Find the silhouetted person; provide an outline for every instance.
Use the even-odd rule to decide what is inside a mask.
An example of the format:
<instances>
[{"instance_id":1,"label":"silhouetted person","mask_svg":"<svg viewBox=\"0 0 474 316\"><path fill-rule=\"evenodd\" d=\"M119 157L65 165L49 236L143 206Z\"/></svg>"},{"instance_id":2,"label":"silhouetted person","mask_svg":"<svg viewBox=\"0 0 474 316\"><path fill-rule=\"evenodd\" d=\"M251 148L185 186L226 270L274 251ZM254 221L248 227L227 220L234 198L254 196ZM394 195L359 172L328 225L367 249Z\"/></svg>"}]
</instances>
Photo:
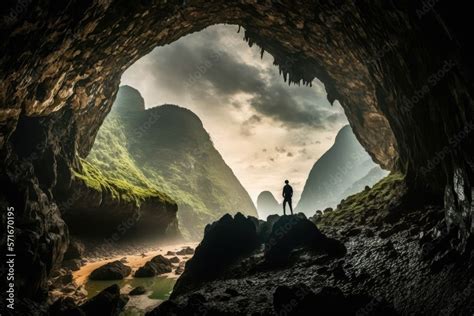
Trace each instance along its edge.
<instances>
[{"instance_id":1,"label":"silhouetted person","mask_svg":"<svg viewBox=\"0 0 474 316\"><path fill-rule=\"evenodd\" d=\"M286 215L286 204L287 202L290 208L291 214L292 215L293 215L292 202L293 189L292 188L289 184L289 180L285 180L285 185L283 188L283 190L282 195L284 199L283 203L283 207L284 215Z\"/></svg>"}]
</instances>

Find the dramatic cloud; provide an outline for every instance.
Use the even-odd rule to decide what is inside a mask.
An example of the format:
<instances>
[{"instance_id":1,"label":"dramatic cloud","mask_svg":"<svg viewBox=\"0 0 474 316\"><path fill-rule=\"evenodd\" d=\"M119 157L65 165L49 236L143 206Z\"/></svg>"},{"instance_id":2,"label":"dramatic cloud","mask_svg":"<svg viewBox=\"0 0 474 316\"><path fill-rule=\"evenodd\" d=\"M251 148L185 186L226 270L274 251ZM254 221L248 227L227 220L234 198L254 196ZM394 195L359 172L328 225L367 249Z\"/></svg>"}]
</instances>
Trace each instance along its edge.
<instances>
[{"instance_id":1,"label":"dramatic cloud","mask_svg":"<svg viewBox=\"0 0 474 316\"><path fill-rule=\"evenodd\" d=\"M326 99L326 92L323 84L315 79L312 87L288 86L283 80L273 63L273 59L268 53L261 59L258 47L251 48L242 40L243 34L237 34L237 26L218 25L184 37L173 43L156 49L129 68L122 77L122 83L136 87L142 94L148 107L168 103L175 104L188 108L198 115L211 136L216 147L254 199L263 189L278 193L284 179L289 178L294 185L296 199L303 188L296 186L305 182L313 163L331 146L337 132L347 121L340 105L331 106Z\"/></svg>"},{"instance_id":2,"label":"dramatic cloud","mask_svg":"<svg viewBox=\"0 0 474 316\"><path fill-rule=\"evenodd\" d=\"M325 91L321 83L316 81L313 88L293 86L289 88L283 81L275 67L266 60L258 66L250 63L236 50L236 46L245 44L240 41L233 43L225 40L230 36L235 37L235 31L228 29L221 30L212 28L204 33L199 33L186 39L155 50L150 55L150 62L149 66L156 85L156 89L172 94L192 96L198 95L202 98L208 100L210 106L217 105L231 105L238 108L248 104L260 114L271 118L281 124L291 127L306 125L316 128L327 128L329 124L346 120L337 110L318 106L322 103L327 104ZM219 43L227 43L223 46L215 45ZM240 94L248 97L239 99ZM230 98L233 102L229 103Z\"/></svg>"},{"instance_id":3,"label":"dramatic cloud","mask_svg":"<svg viewBox=\"0 0 474 316\"><path fill-rule=\"evenodd\" d=\"M243 122L241 126L241 134L245 136L248 136L253 135L253 130L256 126L257 124L261 123L262 120L260 116L254 114L248 119ZM263 151L266 151L266 149L263 149Z\"/></svg>"}]
</instances>

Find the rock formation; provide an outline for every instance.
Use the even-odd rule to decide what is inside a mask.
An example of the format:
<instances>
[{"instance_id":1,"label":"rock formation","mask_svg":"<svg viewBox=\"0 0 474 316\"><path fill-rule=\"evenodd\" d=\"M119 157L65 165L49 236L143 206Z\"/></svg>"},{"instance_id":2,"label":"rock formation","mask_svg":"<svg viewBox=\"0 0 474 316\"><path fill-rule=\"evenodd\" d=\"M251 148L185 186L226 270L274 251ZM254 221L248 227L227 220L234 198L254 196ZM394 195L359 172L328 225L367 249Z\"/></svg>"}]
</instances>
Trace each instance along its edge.
<instances>
[{"instance_id":1,"label":"rock formation","mask_svg":"<svg viewBox=\"0 0 474 316\"><path fill-rule=\"evenodd\" d=\"M343 244L334 239L328 238L320 232L318 228L302 214L294 216L281 216L272 226L271 233L265 241L265 249L264 253L266 261L270 264L277 264L287 262L290 255L293 250L299 248L305 248L332 255L336 257L343 257L346 253L346 249Z\"/></svg>"},{"instance_id":2,"label":"rock formation","mask_svg":"<svg viewBox=\"0 0 474 316\"><path fill-rule=\"evenodd\" d=\"M246 217L239 213L233 218L227 214L217 221L207 226L203 240L197 248L193 257L186 264L184 272L177 282L173 290L173 296L175 297L191 291L207 283L226 275L228 269L243 258L247 257L260 249L260 245L264 244L264 261L260 265L266 268L288 263L289 257L295 249L302 248L331 256L340 257L347 253L344 245L338 241L327 237L318 230L314 223L308 220L303 214L279 217L272 222L265 222L252 217ZM269 230L269 234L261 234L265 230Z\"/></svg>"},{"instance_id":3,"label":"rock formation","mask_svg":"<svg viewBox=\"0 0 474 316\"><path fill-rule=\"evenodd\" d=\"M322 155L316 162L312 168L306 182L299 201L295 209L296 212L302 212L309 216L313 216L316 210L323 210L329 207L334 207L344 198L351 194L359 192L358 187L371 186L387 174L378 166L374 163L363 147L362 147L353 133L350 126L346 125L339 131L331 148ZM372 168L381 172L373 172L372 177L367 177ZM355 188L351 188L354 184Z\"/></svg>"},{"instance_id":4,"label":"rock formation","mask_svg":"<svg viewBox=\"0 0 474 316\"><path fill-rule=\"evenodd\" d=\"M375 161L385 168L400 171L405 175L409 193L444 206L447 227L457 241L452 247L461 253L467 249L473 230L472 184L474 180L473 93L473 70L469 3L438 2L433 6L415 1L396 2L378 1L349 1L344 4L314 0L306 1L202 1L142 1L136 2L112 1L57 2L46 0L39 6L34 2L21 3L20 10L16 1L2 1L0 27L0 156L2 160L0 178L2 208L14 207L16 232L16 296L27 302L45 302L48 275L61 262L68 245L68 230L57 203L58 190L69 187L71 168L89 153L99 128L110 109L124 70L158 45L163 45L213 24L230 23L245 26L245 39L251 44L256 44L273 56L285 79L293 83L310 83L316 76L325 84L329 101L339 100L359 141ZM6 227L6 217L2 216L2 227ZM2 229L2 243L7 239Z\"/></svg>"},{"instance_id":5,"label":"rock formation","mask_svg":"<svg viewBox=\"0 0 474 316\"><path fill-rule=\"evenodd\" d=\"M269 215L276 214L281 214L282 210L282 207L277 201L271 192L267 191L262 191L257 198L257 209L259 216L259 218L266 220Z\"/></svg>"},{"instance_id":6,"label":"rock formation","mask_svg":"<svg viewBox=\"0 0 474 316\"><path fill-rule=\"evenodd\" d=\"M114 284L101 292L78 307L69 297L58 299L50 308L48 314L52 316L86 315L84 316L105 315L116 316L120 315L129 299L126 295L120 294L120 289L118 285Z\"/></svg>"},{"instance_id":7,"label":"rock formation","mask_svg":"<svg viewBox=\"0 0 474 316\"><path fill-rule=\"evenodd\" d=\"M132 269L128 266L117 260L117 261L110 262L96 269L90 274L89 279L94 280L120 280L126 277L131 273Z\"/></svg>"},{"instance_id":8,"label":"rock formation","mask_svg":"<svg viewBox=\"0 0 474 316\"><path fill-rule=\"evenodd\" d=\"M196 248L194 256L186 263L186 271L175 284L174 293L180 293L188 290L216 277L230 264L242 256L247 254L255 249L259 243L256 228L252 220L239 213L233 218L228 214L224 215L221 219L207 226L205 232L203 239L199 246Z\"/></svg>"},{"instance_id":9,"label":"rock formation","mask_svg":"<svg viewBox=\"0 0 474 316\"><path fill-rule=\"evenodd\" d=\"M86 160L89 164L97 168L102 174L118 183L127 183L138 188L134 191L155 191L162 192L177 203L180 231L189 239L200 239L205 225L217 219L225 213L234 213L238 211L250 215L256 215L256 210L247 192L215 148L200 119L192 111L173 105L166 105L145 109L144 100L136 89L124 85L119 91L111 112L100 129L92 149ZM148 221L155 231L164 231L165 227L158 229L158 224ZM166 206L162 216L162 222L166 223ZM155 202L157 210L161 205Z\"/></svg>"},{"instance_id":10,"label":"rock formation","mask_svg":"<svg viewBox=\"0 0 474 316\"><path fill-rule=\"evenodd\" d=\"M141 267L136 271L134 276L139 278L144 277L151 277L162 274L172 272L172 264L171 260L166 258L161 255L157 255L147 262L145 264L143 267Z\"/></svg>"},{"instance_id":11,"label":"rock formation","mask_svg":"<svg viewBox=\"0 0 474 316\"><path fill-rule=\"evenodd\" d=\"M315 315L394 315L425 314L468 315L474 311L472 303L474 268L474 248L471 243L466 252L460 254L452 249L452 234L447 231L442 207L421 205L419 209L408 209L414 205L407 197L405 179L393 173L378 183L374 187L350 197L334 210L312 219L317 223L317 227L300 215L279 217L273 224L271 235L265 240L265 246L234 253L236 259L220 266L218 275L187 266L172 293L171 299L152 311L149 315L183 315L192 310L204 314ZM208 239L197 247L195 258L199 258L199 267L213 262L216 257L208 248L217 252L217 247L233 239L225 233L228 229L213 236L213 243ZM228 218L227 225L243 228ZM210 227L219 228L219 221ZM249 217L253 223L264 224Z\"/></svg>"}]
</instances>

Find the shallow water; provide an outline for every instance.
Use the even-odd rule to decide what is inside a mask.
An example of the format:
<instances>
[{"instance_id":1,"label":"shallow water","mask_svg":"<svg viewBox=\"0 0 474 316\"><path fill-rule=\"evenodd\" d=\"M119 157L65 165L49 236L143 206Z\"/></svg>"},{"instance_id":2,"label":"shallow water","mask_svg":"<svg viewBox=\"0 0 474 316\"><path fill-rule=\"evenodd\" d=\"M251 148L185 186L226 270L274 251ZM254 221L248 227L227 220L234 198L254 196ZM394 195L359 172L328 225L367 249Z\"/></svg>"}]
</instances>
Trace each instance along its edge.
<instances>
[{"instance_id":1,"label":"shallow water","mask_svg":"<svg viewBox=\"0 0 474 316\"><path fill-rule=\"evenodd\" d=\"M150 278L128 278L123 280L113 281L102 281L88 280L84 286L88 293L88 298L91 298L109 286L115 284L119 285L123 294L128 294L129 291L138 286L143 286L147 291L145 294L137 296L130 296L130 299L124 311L121 315L132 316L144 315L145 311L149 310L158 305L164 300L168 299L173 287L176 282L176 278L169 278L165 276L158 276Z\"/></svg>"}]
</instances>

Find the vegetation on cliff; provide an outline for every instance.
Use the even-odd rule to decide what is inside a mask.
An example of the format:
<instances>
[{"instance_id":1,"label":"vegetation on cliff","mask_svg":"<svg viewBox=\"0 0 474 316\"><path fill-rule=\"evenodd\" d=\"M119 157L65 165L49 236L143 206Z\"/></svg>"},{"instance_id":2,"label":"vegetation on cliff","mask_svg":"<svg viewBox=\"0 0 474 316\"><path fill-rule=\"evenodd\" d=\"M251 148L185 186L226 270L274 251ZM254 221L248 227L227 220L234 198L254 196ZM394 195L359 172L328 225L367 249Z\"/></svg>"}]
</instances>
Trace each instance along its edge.
<instances>
[{"instance_id":1,"label":"vegetation on cliff","mask_svg":"<svg viewBox=\"0 0 474 316\"><path fill-rule=\"evenodd\" d=\"M100 129L91 152L83 164L84 168L83 176L91 186L97 186L97 178L120 193L121 188L129 188L129 193L125 194L125 198L136 198L160 192L176 201L178 205L178 216L181 230L188 239L200 238L206 224L217 219L226 213L235 213L239 211L249 215L256 215L256 210L248 194L217 151L198 117L190 111L173 105L165 105L145 110L143 100L136 89L126 86L121 87L113 108Z\"/></svg>"}]
</instances>

